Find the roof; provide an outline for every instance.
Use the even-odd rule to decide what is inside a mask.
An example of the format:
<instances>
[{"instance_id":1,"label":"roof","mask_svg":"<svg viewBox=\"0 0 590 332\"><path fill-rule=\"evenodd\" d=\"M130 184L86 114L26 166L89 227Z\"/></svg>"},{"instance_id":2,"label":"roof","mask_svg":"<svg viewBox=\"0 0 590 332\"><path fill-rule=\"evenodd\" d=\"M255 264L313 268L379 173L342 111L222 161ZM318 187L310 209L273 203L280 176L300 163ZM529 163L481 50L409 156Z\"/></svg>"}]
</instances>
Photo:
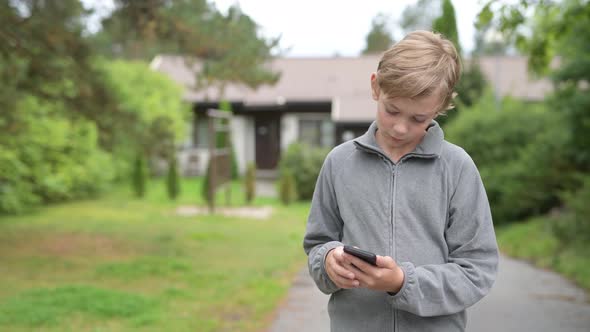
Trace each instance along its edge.
<instances>
[{"instance_id":1,"label":"roof","mask_svg":"<svg viewBox=\"0 0 590 332\"><path fill-rule=\"evenodd\" d=\"M309 58L276 58L269 63L269 67L281 73L281 78L275 86L264 85L255 90L250 89L242 85L231 84L226 87L224 98L232 102L242 102L248 106L281 104L285 102L307 102L332 101L332 119L336 122L369 122L375 118L376 107L371 97L370 84L370 74L375 71L379 60L379 56L362 56L356 57ZM501 96L509 95L528 100L541 100L547 92L553 90L549 79L535 80L529 77L527 69L527 58L522 56L489 56L479 58L481 68L489 83L498 88ZM172 79L185 87L184 100L191 102L214 101L220 100L216 87L195 91L195 78L200 69L200 63L175 55L159 55L151 62L151 68L166 74Z\"/></svg>"}]
</instances>

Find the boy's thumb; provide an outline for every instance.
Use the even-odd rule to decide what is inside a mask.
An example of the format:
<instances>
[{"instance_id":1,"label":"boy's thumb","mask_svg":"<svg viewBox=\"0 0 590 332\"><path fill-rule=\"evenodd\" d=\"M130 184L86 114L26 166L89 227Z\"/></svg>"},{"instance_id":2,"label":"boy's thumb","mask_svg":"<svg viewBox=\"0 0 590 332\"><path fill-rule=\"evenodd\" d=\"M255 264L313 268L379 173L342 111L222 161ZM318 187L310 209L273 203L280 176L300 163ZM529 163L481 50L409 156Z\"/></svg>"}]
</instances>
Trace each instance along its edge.
<instances>
[{"instance_id":1,"label":"boy's thumb","mask_svg":"<svg viewBox=\"0 0 590 332\"><path fill-rule=\"evenodd\" d=\"M377 255L377 257L376 262L378 267L385 268L393 269L396 265L394 261L391 257L387 256L383 256Z\"/></svg>"}]
</instances>

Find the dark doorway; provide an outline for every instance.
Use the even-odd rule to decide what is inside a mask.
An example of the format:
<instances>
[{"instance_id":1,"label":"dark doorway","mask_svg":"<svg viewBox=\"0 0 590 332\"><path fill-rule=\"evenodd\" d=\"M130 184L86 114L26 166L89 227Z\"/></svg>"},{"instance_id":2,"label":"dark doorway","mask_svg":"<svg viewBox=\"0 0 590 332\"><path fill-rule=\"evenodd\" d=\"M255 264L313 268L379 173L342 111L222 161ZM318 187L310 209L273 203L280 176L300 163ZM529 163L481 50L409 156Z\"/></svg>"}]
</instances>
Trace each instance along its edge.
<instances>
[{"instance_id":1,"label":"dark doorway","mask_svg":"<svg viewBox=\"0 0 590 332\"><path fill-rule=\"evenodd\" d=\"M275 169L278 163L280 151L280 117L275 115L258 115L255 119L255 130L256 152L256 164L258 169Z\"/></svg>"}]
</instances>

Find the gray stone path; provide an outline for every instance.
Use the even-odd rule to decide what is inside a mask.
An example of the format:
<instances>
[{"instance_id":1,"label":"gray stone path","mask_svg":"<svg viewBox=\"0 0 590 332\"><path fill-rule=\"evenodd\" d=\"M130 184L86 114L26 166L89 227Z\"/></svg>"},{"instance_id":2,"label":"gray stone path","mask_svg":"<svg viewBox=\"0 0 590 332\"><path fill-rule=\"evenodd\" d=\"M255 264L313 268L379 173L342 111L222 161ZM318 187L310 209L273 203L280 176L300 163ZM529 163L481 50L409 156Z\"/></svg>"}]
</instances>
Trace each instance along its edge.
<instances>
[{"instance_id":1,"label":"gray stone path","mask_svg":"<svg viewBox=\"0 0 590 332\"><path fill-rule=\"evenodd\" d=\"M307 266L297 275L290 290L285 304L280 308L273 324L269 332L298 332L311 331L316 332L329 331L329 318L327 310L327 304L330 297L318 290L310 276L309 276Z\"/></svg>"},{"instance_id":2,"label":"gray stone path","mask_svg":"<svg viewBox=\"0 0 590 332\"><path fill-rule=\"evenodd\" d=\"M468 331L473 332L500 331L506 332L537 331L590 332L590 305L583 291L555 273L536 268L527 263L519 261L503 256L501 258L499 274L492 292L480 302L468 310ZM296 278L285 303L278 312L269 332L312 331L316 332L329 331L329 318L327 312L328 297L316 289L305 268Z\"/></svg>"}]
</instances>

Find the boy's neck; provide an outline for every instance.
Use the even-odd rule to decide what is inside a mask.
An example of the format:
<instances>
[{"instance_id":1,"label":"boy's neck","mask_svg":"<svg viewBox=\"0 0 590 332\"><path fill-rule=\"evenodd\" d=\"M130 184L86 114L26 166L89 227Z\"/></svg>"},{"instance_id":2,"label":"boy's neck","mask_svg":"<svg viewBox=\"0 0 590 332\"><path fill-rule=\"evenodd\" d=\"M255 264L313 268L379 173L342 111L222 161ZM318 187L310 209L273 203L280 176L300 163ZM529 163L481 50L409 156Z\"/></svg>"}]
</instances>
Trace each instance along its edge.
<instances>
[{"instance_id":1,"label":"boy's neck","mask_svg":"<svg viewBox=\"0 0 590 332\"><path fill-rule=\"evenodd\" d=\"M393 147L389 146L383 140L381 135L377 134L378 130L375 133L375 138L378 145L383 151L394 163L398 163L401 158L405 155L413 151L419 143L414 144L410 145L406 145L399 147Z\"/></svg>"}]
</instances>

